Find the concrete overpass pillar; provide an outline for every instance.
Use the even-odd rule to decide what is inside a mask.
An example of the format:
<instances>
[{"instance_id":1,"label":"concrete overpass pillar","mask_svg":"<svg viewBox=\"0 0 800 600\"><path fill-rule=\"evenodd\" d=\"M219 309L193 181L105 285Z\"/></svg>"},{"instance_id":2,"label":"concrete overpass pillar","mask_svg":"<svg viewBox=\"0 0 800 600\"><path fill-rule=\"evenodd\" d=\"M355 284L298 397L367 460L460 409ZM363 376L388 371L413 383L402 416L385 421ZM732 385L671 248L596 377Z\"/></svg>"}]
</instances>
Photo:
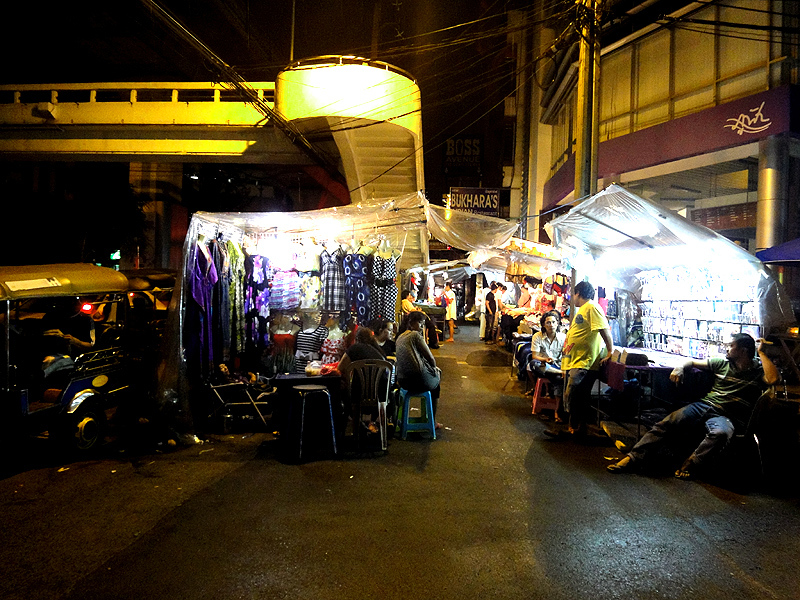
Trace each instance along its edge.
<instances>
[{"instance_id":1,"label":"concrete overpass pillar","mask_svg":"<svg viewBox=\"0 0 800 600\"><path fill-rule=\"evenodd\" d=\"M183 243L188 225L188 221L185 208L181 204L181 198L183 175L183 163L131 163L129 180L134 192L145 196L149 199L144 208L147 226L145 238L139 247L138 255L126 256L121 257L121 269L139 268L179 268Z\"/></svg>"}]
</instances>

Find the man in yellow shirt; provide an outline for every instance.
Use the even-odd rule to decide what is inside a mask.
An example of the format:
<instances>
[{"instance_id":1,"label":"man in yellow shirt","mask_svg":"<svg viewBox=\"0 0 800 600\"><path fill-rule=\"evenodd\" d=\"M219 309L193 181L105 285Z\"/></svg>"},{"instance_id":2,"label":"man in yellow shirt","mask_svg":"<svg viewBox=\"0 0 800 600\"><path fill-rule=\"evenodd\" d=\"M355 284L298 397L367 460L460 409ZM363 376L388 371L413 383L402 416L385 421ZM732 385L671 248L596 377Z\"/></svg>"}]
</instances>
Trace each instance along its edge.
<instances>
[{"instance_id":1,"label":"man in yellow shirt","mask_svg":"<svg viewBox=\"0 0 800 600\"><path fill-rule=\"evenodd\" d=\"M564 409L569 412L569 435L585 436L587 431L588 415L591 404L591 389L598 377L600 367L613 353L613 345L609 324L601 307L594 301L595 293L594 287L588 281L582 281L575 286L574 301L577 311L569 328L564 345L561 368L568 375L563 400ZM562 432L557 429L548 429L544 433L551 437L559 437Z\"/></svg>"}]
</instances>

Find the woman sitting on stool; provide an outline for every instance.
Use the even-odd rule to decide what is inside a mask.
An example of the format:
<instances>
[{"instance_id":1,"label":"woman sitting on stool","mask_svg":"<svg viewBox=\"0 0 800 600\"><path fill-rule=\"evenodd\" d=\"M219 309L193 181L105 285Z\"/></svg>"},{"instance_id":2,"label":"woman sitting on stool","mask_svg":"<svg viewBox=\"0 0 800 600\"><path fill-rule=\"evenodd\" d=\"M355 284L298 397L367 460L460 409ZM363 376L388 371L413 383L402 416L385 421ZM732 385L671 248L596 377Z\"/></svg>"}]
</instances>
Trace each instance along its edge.
<instances>
[{"instance_id":1,"label":"woman sitting on stool","mask_svg":"<svg viewBox=\"0 0 800 600\"><path fill-rule=\"evenodd\" d=\"M428 316L421 311L413 311L406 316L401 327L401 333L396 341L396 370L398 386L412 393L427 392L431 393L434 417L437 411L440 388L441 370L436 366L436 362L421 333L422 327ZM441 424L436 422L436 429L441 429Z\"/></svg>"}]
</instances>

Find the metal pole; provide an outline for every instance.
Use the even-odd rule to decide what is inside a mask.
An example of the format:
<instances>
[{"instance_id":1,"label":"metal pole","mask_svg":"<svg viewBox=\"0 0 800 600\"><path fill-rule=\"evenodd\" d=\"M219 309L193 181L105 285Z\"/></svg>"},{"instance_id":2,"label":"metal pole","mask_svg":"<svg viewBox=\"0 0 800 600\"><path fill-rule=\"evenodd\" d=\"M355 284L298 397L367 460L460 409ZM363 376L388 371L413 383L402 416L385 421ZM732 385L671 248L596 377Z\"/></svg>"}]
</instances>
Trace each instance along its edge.
<instances>
[{"instance_id":1,"label":"metal pole","mask_svg":"<svg viewBox=\"0 0 800 600\"><path fill-rule=\"evenodd\" d=\"M756 250L762 250L777 245L786 241L786 224L788 219L789 191L788 175L789 171L789 150L788 143L783 136L771 136L759 142L759 167L758 178L757 207Z\"/></svg>"},{"instance_id":2,"label":"metal pole","mask_svg":"<svg viewBox=\"0 0 800 600\"><path fill-rule=\"evenodd\" d=\"M579 50L579 71L578 80L574 195L576 199L597 193L597 151L599 140L599 124L596 117L598 104L597 79L599 72L599 42L596 38L596 25L598 0L581 0L579 31L580 35Z\"/></svg>"},{"instance_id":3,"label":"metal pole","mask_svg":"<svg viewBox=\"0 0 800 600\"><path fill-rule=\"evenodd\" d=\"M295 31L295 24L296 4L296 0L292 0L291 32L290 53L290 63L294 61L294 53Z\"/></svg>"}]
</instances>

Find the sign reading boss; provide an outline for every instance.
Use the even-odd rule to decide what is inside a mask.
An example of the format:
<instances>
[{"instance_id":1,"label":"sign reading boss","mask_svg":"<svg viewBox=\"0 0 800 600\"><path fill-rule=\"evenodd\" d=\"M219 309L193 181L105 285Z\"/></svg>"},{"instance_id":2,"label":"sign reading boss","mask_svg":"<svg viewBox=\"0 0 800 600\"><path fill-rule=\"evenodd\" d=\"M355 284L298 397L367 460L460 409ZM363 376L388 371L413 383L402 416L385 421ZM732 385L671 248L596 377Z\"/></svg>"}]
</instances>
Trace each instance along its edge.
<instances>
[{"instance_id":1,"label":"sign reading boss","mask_svg":"<svg viewBox=\"0 0 800 600\"><path fill-rule=\"evenodd\" d=\"M444 166L450 172L461 170L468 171L479 171L481 166L482 150L482 141L480 137L470 136L448 138L444 147Z\"/></svg>"}]
</instances>

